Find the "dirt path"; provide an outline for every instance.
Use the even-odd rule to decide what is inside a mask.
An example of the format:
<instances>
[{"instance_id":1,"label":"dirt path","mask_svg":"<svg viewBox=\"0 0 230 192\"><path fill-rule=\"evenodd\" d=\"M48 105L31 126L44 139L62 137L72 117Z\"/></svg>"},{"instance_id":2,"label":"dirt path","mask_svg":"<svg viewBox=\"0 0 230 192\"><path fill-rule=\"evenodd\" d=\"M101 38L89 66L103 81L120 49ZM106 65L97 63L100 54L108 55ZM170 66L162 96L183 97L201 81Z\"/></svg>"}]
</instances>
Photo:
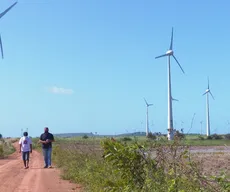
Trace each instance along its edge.
<instances>
[{"instance_id":1,"label":"dirt path","mask_svg":"<svg viewBox=\"0 0 230 192\"><path fill-rule=\"evenodd\" d=\"M30 169L23 169L23 164L21 158L21 154L18 153L18 146L16 143L17 151L6 159L0 160L0 191L9 192L38 192L36 191L43 192L78 192L82 191L75 185L69 182L60 179L60 172L57 168L47 169L43 169L43 162L42 155L36 151L31 154L30 163Z\"/></svg>"}]
</instances>

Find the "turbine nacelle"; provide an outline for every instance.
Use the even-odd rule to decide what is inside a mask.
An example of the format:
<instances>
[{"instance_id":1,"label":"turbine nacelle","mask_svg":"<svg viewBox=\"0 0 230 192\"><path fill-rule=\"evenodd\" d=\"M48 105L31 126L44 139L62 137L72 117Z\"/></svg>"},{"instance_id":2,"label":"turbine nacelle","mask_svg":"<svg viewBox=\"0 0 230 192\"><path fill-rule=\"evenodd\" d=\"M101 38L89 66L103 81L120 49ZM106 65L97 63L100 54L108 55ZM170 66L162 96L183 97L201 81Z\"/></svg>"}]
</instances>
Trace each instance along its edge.
<instances>
[{"instance_id":1,"label":"turbine nacelle","mask_svg":"<svg viewBox=\"0 0 230 192\"><path fill-rule=\"evenodd\" d=\"M149 106L152 106L154 104L150 104L146 101L145 97L144 100L148 109Z\"/></svg>"},{"instance_id":2,"label":"turbine nacelle","mask_svg":"<svg viewBox=\"0 0 230 192\"><path fill-rule=\"evenodd\" d=\"M213 96L211 91L209 87L209 77L208 79L208 87L203 95L205 95L209 93L214 100L214 96Z\"/></svg>"},{"instance_id":3,"label":"turbine nacelle","mask_svg":"<svg viewBox=\"0 0 230 192\"><path fill-rule=\"evenodd\" d=\"M155 57L155 59L162 58L160 57L170 56L168 57L172 56L180 68L183 73L184 73L184 71L179 62L175 56L173 50L173 27L172 29L171 40L169 49L165 54Z\"/></svg>"},{"instance_id":4,"label":"turbine nacelle","mask_svg":"<svg viewBox=\"0 0 230 192\"><path fill-rule=\"evenodd\" d=\"M173 55L173 50L168 50L166 53L166 55Z\"/></svg>"}]
</instances>

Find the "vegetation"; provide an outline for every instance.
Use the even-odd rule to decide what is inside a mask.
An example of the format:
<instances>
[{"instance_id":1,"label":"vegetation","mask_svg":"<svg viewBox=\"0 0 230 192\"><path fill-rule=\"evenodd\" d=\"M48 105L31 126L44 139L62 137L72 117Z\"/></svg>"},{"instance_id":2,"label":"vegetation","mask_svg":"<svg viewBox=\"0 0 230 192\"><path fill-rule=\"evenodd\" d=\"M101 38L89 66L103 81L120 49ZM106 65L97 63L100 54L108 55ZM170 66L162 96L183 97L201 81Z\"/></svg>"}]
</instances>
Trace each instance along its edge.
<instances>
[{"instance_id":1,"label":"vegetation","mask_svg":"<svg viewBox=\"0 0 230 192\"><path fill-rule=\"evenodd\" d=\"M151 132L149 132L147 136L147 138L154 140L158 139L156 138L158 137Z\"/></svg>"},{"instance_id":2,"label":"vegetation","mask_svg":"<svg viewBox=\"0 0 230 192\"><path fill-rule=\"evenodd\" d=\"M101 140L91 139L73 139L57 140L54 146L53 152L55 164L63 169L63 178L82 184L85 188L85 191L112 191L132 192L159 191L165 192L206 191L221 191L226 192L230 190L230 184L226 178L225 174L212 176L203 174L200 162L194 161L186 146L181 139L176 139L171 142L166 141L162 139L159 141L150 140L140 141L137 139L126 141L124 139L110 139L106 138ZM216 142L219 140L212 140L211 141ZM197 137L197 141L201 142ZM211 142L205 139L204 141Z\"/></svg>"},{"instance_id":3,"label":"vegetation","mask_svg":"<svg viewBox=\"0 0 230 192\"><path fill-rule=\"evenodd\" d=\"M88 139L89 138L88 135L84 135L82 138L84 139Z\"/></svg>"},{"instance_id":4,"label":"vegetation","mask_svg":"<svg viewBox=\"0 0 230 192\"><path fill-rule=\"evenodd\" d=\"M132 138L128 137L123 137L125 138L122 138L119 140L124 141L132 141Z\"/></svg>"},{"instance_id":5,"label":"vegetation","mask_svg":"<svg viewBox=\"0 0 230 192\"><path fill-rule=\"evenodd\" d=\"M13 153L15 150L15 149L12 144L12 143L16 141L14 140L4 140L2 137L0 140L0 158L4 158L8 155Z\"/></svg>"}]
</instances>

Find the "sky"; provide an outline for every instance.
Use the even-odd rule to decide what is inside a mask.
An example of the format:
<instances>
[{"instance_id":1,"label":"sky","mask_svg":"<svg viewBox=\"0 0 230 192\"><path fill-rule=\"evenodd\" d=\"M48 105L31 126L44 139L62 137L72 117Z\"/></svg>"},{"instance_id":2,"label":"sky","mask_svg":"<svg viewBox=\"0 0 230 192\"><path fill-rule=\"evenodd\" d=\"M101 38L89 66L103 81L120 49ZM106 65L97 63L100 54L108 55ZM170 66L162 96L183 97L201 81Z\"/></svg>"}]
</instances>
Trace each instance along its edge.
<instances>
[{"instance_id":1,"label":"sky","mask_svg":"<svg viewBox=\"0 0 230 192\"><path fill-rule=\"evenodd\" d=\"M0 132L5 136L20 136L22 130L28 128L30 136L39 136L47 125L52 133L90 132L100 134L110 134L131 133L137 131L145 131L146 117L146 106L143 98L154 105L149 108L150 131L166 133L167 125L167 58L154 59L157 56L163 54L169 49L171 30L174 26L174 53L185 71L184 75L174 60L171 64L172 90L172 96L180 101L173 102L174 128L179 129L184 128L184 133L205 133L206 119L206 97L202 95L207 87L207 77L209 77L211 90L215 100L210 99L210 111L211 133L226 133L230 131L230 115L229 111L230 85L230 61L229 56L230 35L229 10L230 2L226 0L218 1L191 1L147 0L141 1L134 0L18 0L18 4L0 19L0 31L2 38L5 58L0 61ZM0 5L0 13L16 1L10 0L1 0Z\"/></svg>"}]
</instances>

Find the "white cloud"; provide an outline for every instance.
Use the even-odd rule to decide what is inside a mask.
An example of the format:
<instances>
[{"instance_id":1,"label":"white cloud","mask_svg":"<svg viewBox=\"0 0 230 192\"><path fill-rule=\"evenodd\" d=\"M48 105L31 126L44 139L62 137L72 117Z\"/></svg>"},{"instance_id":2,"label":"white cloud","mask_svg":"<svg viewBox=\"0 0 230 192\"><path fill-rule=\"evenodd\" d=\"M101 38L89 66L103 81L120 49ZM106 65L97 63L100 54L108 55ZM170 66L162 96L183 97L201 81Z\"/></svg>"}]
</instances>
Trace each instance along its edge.
<instances>
[{"instance_id":1,"label":"white cloud","mask_svg":"<svg viewBox=\"0 0 230 192\"><path fill-rule=\"evenodd\" d=\"M54 86L50 88L49 87L49 91L52 93L57 94L70 94L68 95L73 94L74 91L72 89L68 89Z\"/></svg>"}]
</instances>

